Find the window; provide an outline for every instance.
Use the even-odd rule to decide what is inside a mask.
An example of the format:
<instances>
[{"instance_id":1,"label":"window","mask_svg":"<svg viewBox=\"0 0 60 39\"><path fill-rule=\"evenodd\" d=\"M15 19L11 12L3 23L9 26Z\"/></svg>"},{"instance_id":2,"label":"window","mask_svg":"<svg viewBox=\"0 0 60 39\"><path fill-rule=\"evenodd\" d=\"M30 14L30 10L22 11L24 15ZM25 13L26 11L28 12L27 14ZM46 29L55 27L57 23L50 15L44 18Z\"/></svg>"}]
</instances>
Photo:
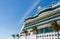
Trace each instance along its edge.
<instances>
[{"instance_id":1,"label":"window","mask_svg":"<svg viewBox=\"0 0 60 39\"><path fill-rule=\"evenodd\" d=\"M40 37L41 37L41 36L40 35Z\"/></svg>"},{"instance_id":2,"label":"window","mask_svg":"<svg viewBox=\"0 0 60 39\"><path fill-rule=\"evenodd\" d=\"M57 34L54 35L57 36Z\"/></svg>"},{"instance_id":3,"label":"window","mask_svg":"<svg viewBox=\"0 0 60 39\"><path fill-rule=\"evenodd\" d=\"M54 36L54 34L51 35Z\"/></svg>"},{"instance_id":4,"label":"window","mask_svg":"<svg viewBox=\"0 0 60 39\"><path fill-rule=\"evenodd\" d=\"M59 35L60 37L60 34Z\"/></svg>"},{"instance_id":5,"label":"window","mask_svg":"<svg viewBox=\"0 0 60 39\"><path fill-rule=\"evenodd\" d=\"M48 35L47 36L48 38Z\"/></svg>"},{"instance_id":6,"label":"window","mask_svg":"<svg viewBox=\"0 0 60 39\"><path fill-rule=\"evenodd\" d=\"M49 36L51 36L50 34Z\"/></svg>"},{"instance_id":7,"label":"window","mask_svg":"<svg viewBox=\"0 0 60 39\"><path fill-rule=\"evenodd\" d=\"M57 39L56 37L55 39Z\"/></svg>"},{"instance_id":8,"label":"window","mask_svg":"<svg viewBox=\"0 0 60 39\"><path fill-rule=\"evenodd\" d=\"M53 37L52 39L54 39Z\"/></svg>"},{"instance_id":9,"label":"window","mask_svg":"<svg viewBox=\"0 0 60 39\"><path fill-rule=\"evenodd\" d=\"M43 38L43 35L42 36Z\"/></svg>"}]
</instances>

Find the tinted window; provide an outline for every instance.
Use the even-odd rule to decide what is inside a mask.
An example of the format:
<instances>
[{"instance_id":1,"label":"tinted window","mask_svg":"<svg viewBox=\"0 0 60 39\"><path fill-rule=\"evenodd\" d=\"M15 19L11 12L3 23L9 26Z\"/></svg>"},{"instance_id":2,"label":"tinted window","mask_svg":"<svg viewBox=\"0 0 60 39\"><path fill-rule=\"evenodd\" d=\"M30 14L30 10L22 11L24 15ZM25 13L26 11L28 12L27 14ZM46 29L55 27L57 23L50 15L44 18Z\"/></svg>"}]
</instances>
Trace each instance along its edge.
<instances>
[{"instance_id":1,"label":"tinted window","mask_svg":"<svg viewBox=\"0 0 60 39\"><path fill-rule=\"evenodd\" d=\"M54 36L54 34L51 35Z\"/></svg>"},{"instance_id":2,"label":"tinted window","mask_svg":"<svg viewBox=\"0 0 60 39\"><path fill-rule=\"evenodd\" d=\"M57 36L57 34L54 35Z\"/></svg>"}]
</instances>

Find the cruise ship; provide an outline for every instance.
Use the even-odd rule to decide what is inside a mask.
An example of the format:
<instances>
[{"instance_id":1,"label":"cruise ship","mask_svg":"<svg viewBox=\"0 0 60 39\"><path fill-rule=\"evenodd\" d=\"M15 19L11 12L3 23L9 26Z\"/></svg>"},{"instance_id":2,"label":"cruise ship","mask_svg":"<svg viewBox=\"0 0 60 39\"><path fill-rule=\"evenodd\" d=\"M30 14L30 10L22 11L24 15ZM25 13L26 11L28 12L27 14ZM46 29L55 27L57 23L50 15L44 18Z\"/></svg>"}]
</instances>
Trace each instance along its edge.
<instances>
[{"instance_id":1,"label":"cruise ship","mask_svg":"<svg viewBox=\"0 0 60 39\"><path fill-rule=\"evenodd\" d=\"M46 7L48 8L40 9L36 14L36 15L31 16L25 19L25 20L21 29L20 36L20 38L18 39L60 39L60 2L56 3L58 4L54 3L50 6ZM38 13L38 14L37 15L37 13Z\"/></svg>"}]
</instances>

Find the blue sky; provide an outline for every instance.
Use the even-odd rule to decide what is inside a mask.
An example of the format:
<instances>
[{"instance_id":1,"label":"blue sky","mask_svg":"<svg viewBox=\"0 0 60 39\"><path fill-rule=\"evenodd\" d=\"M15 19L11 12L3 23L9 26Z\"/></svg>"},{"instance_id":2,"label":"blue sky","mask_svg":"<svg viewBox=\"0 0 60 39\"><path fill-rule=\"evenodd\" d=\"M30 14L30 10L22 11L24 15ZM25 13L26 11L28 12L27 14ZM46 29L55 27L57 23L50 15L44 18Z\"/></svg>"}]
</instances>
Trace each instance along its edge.
<instances>
[{"instance_id":1,"label":"blue sky","mask_svg":"<svg viewBox=\"0 0 60 39\"><path fill-rule=\"evenodd\" d=\"M35 13L36 11L38 6L46 7L47 5L51 5L51 3L52 1L59 2L60 0L0 0L0 39L12 39L12 36L10 35L19 33L20 30L22 26L23 21L25 20L26 16L31 16L29 15L37 14Z\"/></svg>"}]
</instances>

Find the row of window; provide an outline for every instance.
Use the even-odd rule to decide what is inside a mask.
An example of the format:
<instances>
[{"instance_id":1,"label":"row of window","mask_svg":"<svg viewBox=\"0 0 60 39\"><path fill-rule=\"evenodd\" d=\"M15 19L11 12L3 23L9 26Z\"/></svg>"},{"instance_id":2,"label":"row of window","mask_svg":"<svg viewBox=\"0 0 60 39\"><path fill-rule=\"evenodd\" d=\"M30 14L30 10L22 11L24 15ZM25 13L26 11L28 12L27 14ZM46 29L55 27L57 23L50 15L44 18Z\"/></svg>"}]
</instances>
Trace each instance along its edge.
<instances>
[{"instance_id":1,"label":"row of window","mask_svg":"<svg viewBox=\"0 0 60 39\"><path fill-rule=\"evenodd\" d=\"M58 39L58 38L44 38L44 39ZM41 38L38 38L41 39ZM60 38L59 39L60 39Z\"/></svg>"},{"instance_id":2,"label":"row of window","mask_svg":"<svg viewBox=\"0 0 60 39\"><path fill-rule=\"evenodd\" d=\"M48 37L53 36L57 36L57 34L51 34L47 35L42 35L37 37ZM60 34L59 35L60 37Z\"/></svg>"}]
</instances>

